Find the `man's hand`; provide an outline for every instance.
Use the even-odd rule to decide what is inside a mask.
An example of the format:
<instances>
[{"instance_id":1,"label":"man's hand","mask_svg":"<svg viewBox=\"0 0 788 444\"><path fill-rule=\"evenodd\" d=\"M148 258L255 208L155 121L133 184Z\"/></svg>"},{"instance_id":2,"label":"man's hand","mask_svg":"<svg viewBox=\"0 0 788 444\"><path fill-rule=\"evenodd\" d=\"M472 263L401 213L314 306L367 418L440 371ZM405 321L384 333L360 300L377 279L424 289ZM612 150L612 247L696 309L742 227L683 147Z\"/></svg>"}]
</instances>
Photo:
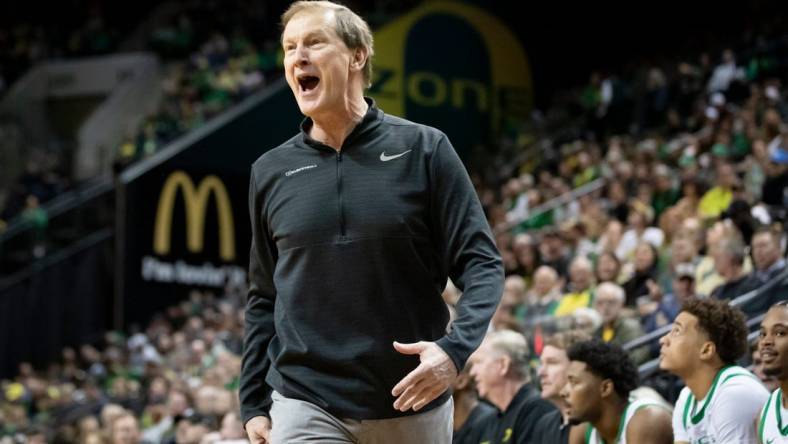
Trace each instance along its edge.
<instances>
[{"instance_id":1,"label":"man's hand","mask_svg":"<svg viewBox=\"0 0 788 444\"><path fill-rule=\"evenodd\" d=\"M271 422L269 418L264 416L255 416L246 423L245 428L249 439L252 444L270 444L271 442L269 437L271 428Z\"/></svg>"},{"instance_id":2,"label":"man's hand","mask_svg":"<svg viewBox=\"0 0 788 444\"><path fill-rule=\"evenodd\" d=\"M403 412L411 408L416 412L447 390L459 374L451 358L434 342L421 341L416 343L406 344L394 342L394 348L400 353L410 355L418 354L420 358L420 365L399 382L392 390L392 395L398 397L394 403L394 408Z\"/></svg>"}]
</instances>

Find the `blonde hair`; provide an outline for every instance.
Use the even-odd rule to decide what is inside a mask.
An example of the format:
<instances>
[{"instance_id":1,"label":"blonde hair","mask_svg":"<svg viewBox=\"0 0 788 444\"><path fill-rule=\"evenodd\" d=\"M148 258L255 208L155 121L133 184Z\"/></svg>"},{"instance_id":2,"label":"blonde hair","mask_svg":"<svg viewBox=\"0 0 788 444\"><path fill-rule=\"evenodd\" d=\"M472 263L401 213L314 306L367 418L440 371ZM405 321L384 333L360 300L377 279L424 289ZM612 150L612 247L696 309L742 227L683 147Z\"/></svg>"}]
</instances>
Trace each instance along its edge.
<instances>
[{"instance_id":1,"label":"blonde hair","mask_svg":"<svg viewBox=\"0 0 788 444\"><path fill-rule=\"evenodd\" d=\"M551 346L566 351L573 345L580 342L584 342L592 339L588 333L580 330L568 330L566 331L558 332L546 338L544 342L544 346Z\"/></svg>"},{"instance_id":2,"label":"blonde hair","mask_svg":"<svg viewBox=\"0 0 788 444\"><path fill-rule=\"evenodd\" d=\"M334 12L335 23L334 30L347 47L352 50L363 48L367 51L367 58L362 70L365 88L369 88L371 84L372 72L372 58L374 54L373 37L367 22L345 6L330 1L320 0L301 0L293 3L281 16L281 25L283 31L290 20L297 14L305 11L326 10Z\"/></svg>"},{"instance_id":3,"label":"blonde hair","mask_svg":"<svg viewBox=\"0 0 788 444\"><path fill-rule=\"evenodd\" d=\"M510 330L500 330L498 331L490 332L485 339L489 344L490 347L496 351L504 354L510 358L512 362L510 367L513 375L520 379L530 381L529 349L527 341L523 334Z\"/></svg>"}]
</instances>

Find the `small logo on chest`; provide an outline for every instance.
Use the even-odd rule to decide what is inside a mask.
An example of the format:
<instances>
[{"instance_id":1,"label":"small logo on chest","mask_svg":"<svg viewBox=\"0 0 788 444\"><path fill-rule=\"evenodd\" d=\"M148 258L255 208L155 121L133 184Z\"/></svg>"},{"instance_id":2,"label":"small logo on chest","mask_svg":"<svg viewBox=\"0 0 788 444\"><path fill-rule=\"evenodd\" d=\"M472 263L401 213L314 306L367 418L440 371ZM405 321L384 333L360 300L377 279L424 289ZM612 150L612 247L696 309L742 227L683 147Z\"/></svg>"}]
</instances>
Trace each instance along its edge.
<instances>
[{"instance_id":1,"label":"small logo on chest","mask_svg":"<svg viewBox=\"0 0 788 444\"><path fill-rule=\"evenodd\" d=\"M380 159L380 160L384 162L392 160L400 157L403 156L413 150L408 150L401 153L393 155L386 155L385 151L381 152Z\"/></svg>"},{"instance_id":2,"label":"small logo on chest","mask_svg":"<svg viewBox=\"0 0 788 444\"><path fill-rule=\"evenodd\" d=\"M318 166L315 164L305 166L301 167L285 172L285 177L289 177L293 175L309 169L315 168Z\"/></svg>"}]
</instances>

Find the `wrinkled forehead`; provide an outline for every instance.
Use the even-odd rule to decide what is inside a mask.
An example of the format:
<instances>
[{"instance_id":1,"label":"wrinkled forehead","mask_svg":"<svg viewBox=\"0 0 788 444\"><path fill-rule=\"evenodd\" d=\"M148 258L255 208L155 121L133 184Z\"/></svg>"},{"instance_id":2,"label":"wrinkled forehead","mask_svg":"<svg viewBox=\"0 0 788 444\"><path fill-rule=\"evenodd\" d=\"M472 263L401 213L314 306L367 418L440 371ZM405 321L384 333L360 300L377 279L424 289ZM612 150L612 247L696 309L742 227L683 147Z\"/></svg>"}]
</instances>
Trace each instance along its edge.
<instances>
[{"instance_id":1,"label":"wrinkled forehead","mask_svg":"<svg viewBox=\"0 0 788 444\"><path fill-rule=\"evenodd\" d=\"M297 40L313 34L321 34L334 33L335 15L335 11L328 9L315 7L298 12L290 19L283 31L282 36L282 42L293 40Z\"/></svg>"}]
</instances>

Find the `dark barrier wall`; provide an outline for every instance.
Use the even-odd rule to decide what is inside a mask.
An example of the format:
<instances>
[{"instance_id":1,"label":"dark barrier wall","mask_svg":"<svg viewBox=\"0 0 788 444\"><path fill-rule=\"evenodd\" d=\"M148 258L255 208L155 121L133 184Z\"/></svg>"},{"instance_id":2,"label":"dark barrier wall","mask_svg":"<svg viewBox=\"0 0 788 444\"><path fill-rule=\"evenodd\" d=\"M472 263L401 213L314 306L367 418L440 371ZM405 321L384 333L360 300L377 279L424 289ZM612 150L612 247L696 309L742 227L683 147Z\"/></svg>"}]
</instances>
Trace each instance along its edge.
<instances>
[{"instance_id":1,"label":"dark barrier wall","mask_svg":"<svg viewBox=\"0 0 788 444\"><path fill-rule=\"evenodd\" d=\"M61 350L67 346L75 346L96 341L109 326L110 315L109 311L112 294L112 272L109 268L112 244L111 230L87 238L67 251L47 259L48 264L39 265L28 276L0 289L0 378L9 378L14 376L20 362L30 362L40 369L59 357Z\"/></svg>"},{"instance_id":2,"label":"dark barrier wall","mask_svg":"<svg viewBox=\"0 0 788 444\"><path fill-rule=\"evenodd\" d=\"M248 202L249 175L251 164L263 153L287 140L297 132L302 117L289 89L282 84L210 123L181 142L182 146L167 148L172 151L166 159L153 159L147 164L127 171L122 174L119 201L122 206L118 216L123 226L118 227L125 237L120 243L117 258L124 273L119 288L122 312L116 313L116 321L126 326L133 323L144 324L154 312L175 304L186 297L192 289L209 290L221 296L227 283L245 284L251 235Z\"/></svg>"}]
</instances>

